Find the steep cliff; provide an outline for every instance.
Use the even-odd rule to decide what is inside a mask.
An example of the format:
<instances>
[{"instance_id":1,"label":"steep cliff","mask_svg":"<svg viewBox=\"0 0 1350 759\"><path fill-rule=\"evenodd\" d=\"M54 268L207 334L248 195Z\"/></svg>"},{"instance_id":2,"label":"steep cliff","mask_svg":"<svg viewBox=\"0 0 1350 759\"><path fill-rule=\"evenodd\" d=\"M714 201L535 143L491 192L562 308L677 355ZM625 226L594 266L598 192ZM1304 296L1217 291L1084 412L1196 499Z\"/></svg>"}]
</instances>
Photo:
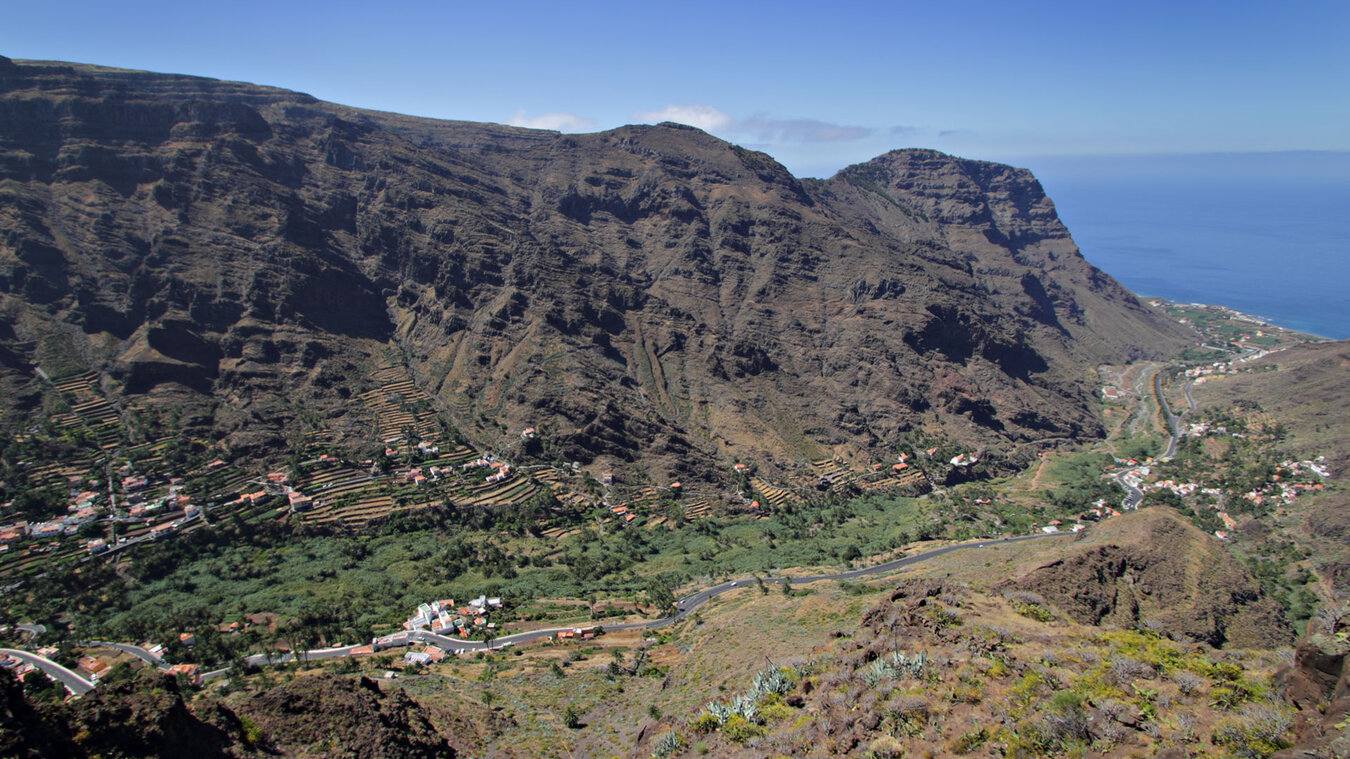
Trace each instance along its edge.
<instances>
[{"instance_id":1,"label":"steep cliff","mask_svg":"<svg viewBox=\"0 0 1350 759\"><path fill-rule=\"evenodd\" d=\"M1025 459L1040 445L1098 435L1088 370L1099 362L1165 354L1190 338L1082 259L1035 179L1026 171L923 151L896 151L822 181L796 179L772 159L679 125L634 126L586 136L365 112L259 86L75 65L0 61L0 308L10 331L0 333L0 378L19 394L33 367L97 370L124 405L173 406L183 429L219 441L234 453L276 453L277 441L301 439L301 420L345 446L371 445L371 421L351 399L374 367L403 362L463 432L482 446L501 445L526 425L544 432L544 456L621 465L642 461L652 475L712 477L735 455L773 466L829 453L851 455L880 448L919 430L984 450L994 463Z\"/></svg>"}]
</instances>

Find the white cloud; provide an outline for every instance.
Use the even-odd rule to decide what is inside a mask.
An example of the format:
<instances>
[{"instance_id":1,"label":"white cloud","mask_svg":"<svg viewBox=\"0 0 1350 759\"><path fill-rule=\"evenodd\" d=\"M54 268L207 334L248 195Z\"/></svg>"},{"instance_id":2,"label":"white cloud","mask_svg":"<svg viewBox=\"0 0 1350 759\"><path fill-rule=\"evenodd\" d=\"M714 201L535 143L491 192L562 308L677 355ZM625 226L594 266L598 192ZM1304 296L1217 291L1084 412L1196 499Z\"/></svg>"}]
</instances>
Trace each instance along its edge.
<instances>
[{"instance_id":1,"label":"white cloud","mask_svg":"<svg viewBox=\"0 0 1350 759\"><path fill-rule=\"evenodd\" d=\"M738 130L752 133L767 141L810 142L830 142L859 140L870 136L876 131L866 127L834 124L813 119L772 119L760 114L736 123Z\"/></svg>"},{"instance_id":2,"label":"white cloud","mask_svg":"<svg viewBox=\"0 0 1350 759\"><path fill-rule=\"evenodd\" d=\"M735 123L733 119L713 106L704 105L677 106L673 105L660 110L635 112L633 116L636 121L644 123L677 122L711 132L723 131Z\"/></svg>"},{"instance_id":3,"label":"white cloud","mask_svg":"<svg viewBox=\"0 0 1350 759\"><path fill-rule=\"evenodd\" d=\"M569 113L549 113L527 118L525 110L519 109L506 123L512 126L567 132L582 132L595 128L595 122L587 118Z\"/></svg>"},{"instance_id":4,"label":"white cloud","mask_svg":"<svg viewBox=\"0 0 1350 759\"><path fill-rule=\"evenodd\" d=\"M797 142L838 142L859 140L873 135L876 130L866 127L835 124L812 119L776 119L760 113L745 119L735 119L712 105L698 104L694 105L671 105L659 110L635 112L632 117L637 121L643 123L675 122L692 126L724 136L739 136L766 143Z\"/></svg>"}]
</instances>

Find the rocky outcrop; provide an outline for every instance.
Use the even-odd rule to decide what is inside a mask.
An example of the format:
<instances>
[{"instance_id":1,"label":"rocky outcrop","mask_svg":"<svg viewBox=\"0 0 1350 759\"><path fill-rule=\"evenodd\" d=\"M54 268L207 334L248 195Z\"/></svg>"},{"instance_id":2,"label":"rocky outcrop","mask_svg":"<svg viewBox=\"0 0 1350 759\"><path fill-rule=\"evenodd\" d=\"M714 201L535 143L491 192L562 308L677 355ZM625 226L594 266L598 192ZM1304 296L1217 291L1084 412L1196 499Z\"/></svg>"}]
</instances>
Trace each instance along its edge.
<instances>
[{"instance_id":1,"label":"rocky outcrop","mask_svg":"<svg viewBox=\"0 0 1350 759\"><path fill-rule=\"evenodd\" d=\"M305 678L253 695L236 709L264 731L273 748L286 756L305 757L346 757L352 759L453 759L457 752L435 730L417 703L400 690L383 693L375 682L367 678L355 679L321 675Z\"/></svg>"},{"instance_id":2,"label":"rocky outcrop","mask_svg":"<svg viewBox=\"0 0 1350 759\"><path fill-rule=\"evenodd\" d=\"M1310 634L1298 643L1294 663L1277 673L1275 680L1282 696L1299 709L1300 717L1295 726L1296 737L1293 747L1275 755L1283 759L1295 759L1300 757L1343 756L1350 754L1350 735L1336 725L1344 723L1350 712L1350 669L1347 665L1347 653L1342 645L1332 643L1326 635ZM1310 622L1309 631L1317 630L1317 622Z\"/></svg>"},{"instance_id":3,"label":"rocky outcrop","mask_svg":"<svg viewBox=\"0 0 1350 759\"><path fill-rule=\"evenodd\" d=\"M374 366L402 360L475 443L495 447L525 425L542 430L542 456L611 465L642 460L653 476L715 477L733 454L771 466L829 452L858 454L902 440L921 425L1005 465L1027 459L1038 446L1100 434L1085 369L1102 362L1163 354L1190 337L1083 260L1035 179L1024 170L921 151L894 152L825 180L798 180L771 159L683 126L626 127L588 136L378 114L319 102L305 95L251 85L53 63L5 62L0 74L0 307L16 334L0 336L0 365L23 368L58 357L102 371L129 402L177 406L186 432L219 440L239 454L300 438L299 409L345 445L370 444L370 421L348 400Z\"/></svg>"},{"instance_id":4,"label":"rocky outcrop","mask_svg":"<svg viewBox=\"0 0 1350 759\"><path fill-rule=\"evenodd\" d=\"M456 752L428 721L421 706L399 690L384 694L372 680L321 675L308 677L245 697L232 708L211 699L199 699L189 708L172 677L148 670L127 681L105 685L74 701L33 706L25 700L21 686L7 670L0 669L0 757L95 757L118 756L219 759L256 756L345 757L352 759L454 759Z\"/></svg>"},{"instance_id":5,"label":"rocky outcrop","mask_svg":"<svg viewBox=\"0 0 1350 759\"><path fill-rule=\"evenodd\" d=\"M90 757L129 756L167 759L187 756L221 759L260 755L246 742L241 723L228 709L209 703L190 710L172 678L150 670L128 681L106 685L70 702L41 704L36 708L25 701L20 686L8 671L0 671L0 755L8 757Z\"/></svg>"},{"instance_id":6,"label":"rocky outcrop","mask_svg":"<svg viewBox=\"0 0 1350 759\"><path fill-rule=\"evenodd\" d=\"M1220 545L1167 508L1159 507L1130 512L1102 523L1087 541L1066 549L1065 555L1003 585L1007 589L1037 593L1080 623L1096 625L1107 624L1123 627L1147 627L1172 636L1204 642L1215 647L1268 648L1289 643L1293 635L1276 602L1266 597L1250 574Z\"/></svg>"},{"instance_id":7,"label":"rocky outcrop","mask_svg":"<svg viewBox=\"0 0 1350 759\"><path fill-rule=\"evenodd\" d=\"M40 714L25 698L22 685L9 670L0 668L0 756L22 759L37 759L41 757L72 755L75 748L58 724Z\"/></svg>"}]
</instances>

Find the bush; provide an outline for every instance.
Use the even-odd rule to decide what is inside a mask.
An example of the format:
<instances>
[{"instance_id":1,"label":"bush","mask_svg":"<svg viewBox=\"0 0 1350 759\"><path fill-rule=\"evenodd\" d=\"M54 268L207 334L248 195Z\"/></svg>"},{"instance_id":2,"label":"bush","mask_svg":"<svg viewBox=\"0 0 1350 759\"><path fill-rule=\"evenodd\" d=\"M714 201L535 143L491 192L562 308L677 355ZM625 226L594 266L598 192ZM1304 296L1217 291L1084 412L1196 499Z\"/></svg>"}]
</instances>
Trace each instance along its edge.
<instances>
[{"instance_id":1,"label":"bush","mask_svg":"<svg viewBox=\"0 0 1350 759\"><path fill-rule=\"evenodd\" d=\"M954 627L962 625L964 621L961 616L950 610L944 607L934 606L923 614L931 623L936 631L949 627Z\"/></svg>"},{"instance_id":2,"label":"bush","mask_svg":"<svg viewBox=\"0 0 1350 759\"><path fill-rule=\"evenodd\" d=\"M580 727L580 713L574 706L568 705L564 711L563 716L563 721L566 727L570 729L576 729Z\"/></svg>"},{"instance_id":3,"label":"bush","mask_svg":"<svg viewBox=\"0 0 1350 759\"><path fill-rule=\"evenodd\" d=\"M1216 727L1212 737L1215 744L1226 747L1237 757L1263 758L1292 745L1286 736L1292 722L1290 714L1285 710L1269 705L1247 705L1239 715L1224 720Z\"/></svg>"},{"instance_id":4,"label":"bush","mask_svg":"<svg viewBox=\"0 0 1350 759\"><path fill-rule=\"evenodd\" d=\"M962 734L952 741L951 745L951 749L954 753L959 755L968 753L977 748L988 740L989 736L988 730L984 728L980 728Z\"/></svg>"},{"instance_id":5,"label":"bush","mask_svg":"<svg viewBox=\"0 0 1350 759\"><path fill-rule=\"evenodd\" d=\"M708 734L717 731L723 724L721 720L716 716L705 711L693 720L689 726L694 732L701 734Z\"/></svg>"},{"instance_id":6,"label":"bush","mask_svg":"<svg viewBox=\"0 0 1350 759\"><path fill-rule=\"evenodd\" d=\"M1113 657L1110 662L1112 674L1116 682L1123 685L1131 683L1138 678L1152 679L1158 674L1153 666L1132 657L1122 655Z\"/></svg>"},{"instance_id":7,"label":"bush","mask_svg":"<svg viewBox=\"0 0 1350 759\"><path fill-rule=\"evenodd\" d=\"M1021 615L1043 623L1053 622L1055 619L1054 615L1044 607L1038 604L1025 603L1014 601L1012 605L1015 611Z\"/></svg>"},{"instance_id":8,"label":"bush","mask_svg":"<svg viewBox=\"0 0 1350 759\"><path fill-rule=\"evenodd\" d=\"M765 730L739 714L733 714L726 721L722 729L727 738L736 743L744 743L751 739L765 734Z\"/></svg>"},{"instance_id":9,"label":"bush","mask_svg":"<svg viewBox=\"0 0 1350 759\"><path fill-rule=\"evenodd\" d=\"M1258 687L1248 681L1241 680L1233 682L1228 682L1213 686L1209 693L1211 705L1222 709L1234 709L1243 704L1257 699L1261 696Z\"/></svg>"},{"instance_id":10,"label":"bush","mask_svg":"<svg viewBox=\"0 0 1350 759\"><path fill-rule=\"evenodd\" d=\"M893 736L885 735L875 739L869 744L868 755L871 759L900 759L904 754L904 746Z\"/></svg>"},{"instance_id":11,"label":"bush","mask_svg":"<svg viewBox=\"0 0 1350 759\"><path fill-rule=\"evenodd\" d=\"M1199 691L1205 683L1204 679L1192 673L1183 671L1172 674L1171 679L1177 686L1180 693L1187 696L1191 695Z\"/></svg>"}]
</instances>

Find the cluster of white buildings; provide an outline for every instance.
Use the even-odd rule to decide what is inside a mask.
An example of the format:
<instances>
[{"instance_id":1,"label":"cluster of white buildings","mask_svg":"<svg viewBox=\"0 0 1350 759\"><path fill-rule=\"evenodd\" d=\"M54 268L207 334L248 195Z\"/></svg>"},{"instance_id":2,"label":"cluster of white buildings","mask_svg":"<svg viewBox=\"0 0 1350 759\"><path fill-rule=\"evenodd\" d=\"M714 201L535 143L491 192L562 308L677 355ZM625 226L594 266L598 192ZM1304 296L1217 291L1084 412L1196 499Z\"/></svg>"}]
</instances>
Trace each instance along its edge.
<instances>
[{"instance_id":1,"label":"cluster of white buildings","mask_svg":"<svg viewBox=\"0 0 1350 759\"><path fill-rule=\"evenodd\" d=\"M1197 384L1201 384L1211 376L1237 373L1240 369L1240 365L1254 361L1272 354L1275 351L1265 350L1259 350L1253 353L1225 362L1217 362L1207 365L1193 367L1185 371L1185 376L1195 380Z\"/></svg>"},{"instance_id":2,"label":"cluster of white buildings","mask_svg":"<svg viewBox=\"0 0 1350 759\"><path fill-rule=\"evenodd\" d=\"M476 469L491 468L496 471L487 477L485 481L490 483L497 482L507 479L510 475L510 465L498 459L494 455L489 453L475 460L462 465L462 470L466 471Z\"/></svg>"},{"instance_id":3,"label":"cluster of white buildings","mask_svg":"<svg viewBox=\"0 0 1350 759\"><path fill-rule=\"evenodd\" d=\"M487 622L487 615L490 609L501 607L503 601L498 597L488 597L481 595L462 606L456 606L454 599L443 600L420 604L412 615L403 623L406 631L427 630L437 634L457 633L468 636L470 629L482 627L495 628L495 624Z\"/></svg>"}]
</instances>

